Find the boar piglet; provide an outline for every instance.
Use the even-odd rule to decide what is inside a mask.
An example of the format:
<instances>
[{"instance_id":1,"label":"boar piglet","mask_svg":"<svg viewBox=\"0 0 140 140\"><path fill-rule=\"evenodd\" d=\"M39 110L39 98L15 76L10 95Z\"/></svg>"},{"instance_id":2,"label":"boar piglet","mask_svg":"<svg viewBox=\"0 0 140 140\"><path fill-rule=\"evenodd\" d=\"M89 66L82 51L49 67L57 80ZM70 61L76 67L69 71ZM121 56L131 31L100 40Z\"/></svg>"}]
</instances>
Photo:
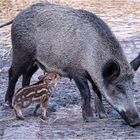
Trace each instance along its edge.
<instances>
[{"instance_id":1,"label":"boar piglet","mask_svg":"<svg viewBox=\"0 0 140 140\"><path fill-rule=\"evenodd\" d=\"M60 74L53 72L48 72L50 73L43 75L45 76L39 76L38 78L40 81L35 84L19 89L16 93L13 98L12 104L15 110L17 118L21 119L25 119L24 118L22 114L22 110L20 109L25 108L32 104L31 103L35 102L38 103L34 111L34 116L40 106L42 110L42 119L46 119L46 114L48 106L48 100L52 93L60 78Z\"/></svg>"}]
</instances>

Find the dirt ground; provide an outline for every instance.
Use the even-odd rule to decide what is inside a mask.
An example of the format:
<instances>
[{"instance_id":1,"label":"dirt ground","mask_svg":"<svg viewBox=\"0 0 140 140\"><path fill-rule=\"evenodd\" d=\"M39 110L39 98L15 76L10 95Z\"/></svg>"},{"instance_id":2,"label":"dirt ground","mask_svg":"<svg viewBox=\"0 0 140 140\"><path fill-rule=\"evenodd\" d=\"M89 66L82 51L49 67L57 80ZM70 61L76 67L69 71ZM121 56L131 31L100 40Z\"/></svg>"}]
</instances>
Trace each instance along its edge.
<instances>
[{"instance_id":1,"label":"dirt ground","mask_svg":"<svg viewBox=\"0 0 140 140\"><path fill-rule=\"evenodd\" d=\"M140 139L140 126L135 128L128 126L116 111L107 103L105 98L103 102L107 113L107 118L103 119L96 118L95 122L89 123L85 123L82 118L81 110L81 106L80 93L76 87L74 82L63 78L58 85L55 91L54 95L50 100L48 114L48 118L46 121L42 121L39 116L35 118L32 114L33 106L29 108L24 110L25 120L23 121L17 120L15 117L14 111L7 106L4 102L4 96L6 92L8 83L8 70L10 66L11 60L11 55L6 54L8 53L11 47L10 32L10 26L0 29L0 139L6 140L17 139L32 139L36 140L53 139L81 139L85 140L92 139L92 140L96 139L103 140L116 139L120 140L127 139ZM101 17L110 27L120 42L129 62L137 56L140 51L140 9L136 7L140 6L140 1L136 0L127 0L122 3L118 0L114 2L110 0L110 2L101 4L100 0L92 3L92 2L88 0L79 0L69 5L73 7L85 9L92 11ZM139 111L140 111L140 69L135 74L134 83L135 81L135 89L134 93L135 97L135 101ZM32 77L32 82L37 81L37 77L43 72L40 70ZM21 86L21 79L17 83L16 90ZM95 112L94 107L94 100L92 100L93 111ZM0 23L1 25L3 22L3 18L1 18Z\"/></svg>"}]
</instances>

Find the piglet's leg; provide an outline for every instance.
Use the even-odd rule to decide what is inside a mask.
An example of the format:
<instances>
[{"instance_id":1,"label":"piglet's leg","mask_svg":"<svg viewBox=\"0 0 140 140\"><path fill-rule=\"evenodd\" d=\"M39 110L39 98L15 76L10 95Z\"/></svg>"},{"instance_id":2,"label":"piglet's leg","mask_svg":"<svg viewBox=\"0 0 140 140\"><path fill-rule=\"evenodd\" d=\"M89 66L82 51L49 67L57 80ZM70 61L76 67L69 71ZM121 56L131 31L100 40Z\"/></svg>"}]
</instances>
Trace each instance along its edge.
<instances>
[{"instance_id":1,"label":"piglet's leg","mask_svg":"<svg viewBox=\"0 0 140 140\"><path fill-rule=\"evenodd\" d=\"M15 105L14 107L16 115L17 118L21 120L25 120L24 119L20 105Z\"/></svg>"},{"instance_id":2,"label":"piglet's leg","mask_svg":"<svg viewBox=\"0 0 140 140\"><path fill-rule=\"evenodd\" d=\"M33 113L35 117L37 114L37 112L40 107L40 104L37 104Z\"/></svg>"},{"instance_id":3,"label":"piglet's leg","mask_svg":"<svg viewBox=\"0 0 140 140\"><path fill-rule=\"evenodd\" d=\"M48 107L48 97L46 100L42 102L42 116L41 116L43 120L46 120L47 119L46 115Z\"/></svg>"}]
</instances>

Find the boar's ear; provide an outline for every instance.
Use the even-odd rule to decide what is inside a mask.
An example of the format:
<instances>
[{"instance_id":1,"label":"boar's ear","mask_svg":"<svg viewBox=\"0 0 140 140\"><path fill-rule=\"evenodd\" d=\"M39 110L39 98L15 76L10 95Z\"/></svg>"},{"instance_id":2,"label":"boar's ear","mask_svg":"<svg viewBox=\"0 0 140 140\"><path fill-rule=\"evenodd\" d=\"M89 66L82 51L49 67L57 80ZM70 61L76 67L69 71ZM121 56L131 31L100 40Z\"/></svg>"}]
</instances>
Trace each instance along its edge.
<instances>
[{"instance_id":1,"label":"boar's ear","mask_svg":"<svg viewBox=\"0 0 140 140\"><path fill-rule=\"evenodd\" d=\"M140 52L139 54L135 59L130 62L130 64L134 70L135 71L137 71L138 67L139 69L140 63Z\"/></svg>"},{"instance_id":2,"label":"boar's ear","mask_svg":"<svg viewBox=\"0 0 140 140\"><path fill-rule=\"evenodd\" d=\"M119 76L120 72L120 67L118 63L114 60L111 60L109 61L105 64L103 68L102 75L104 79L104 81L105 81L108 82L106 81L110 82L114 80Z\"/></svg>"},{"instance_id":3,"label":"boar's ear","mask_svg":"<svg viewBox=\"0 0 140 140\"><path fill-rule=\"evenodd\" d=\"M37 78L41 81L42 79L43 81L44 76L42 75Z\"/></svg>"}]
</instances>

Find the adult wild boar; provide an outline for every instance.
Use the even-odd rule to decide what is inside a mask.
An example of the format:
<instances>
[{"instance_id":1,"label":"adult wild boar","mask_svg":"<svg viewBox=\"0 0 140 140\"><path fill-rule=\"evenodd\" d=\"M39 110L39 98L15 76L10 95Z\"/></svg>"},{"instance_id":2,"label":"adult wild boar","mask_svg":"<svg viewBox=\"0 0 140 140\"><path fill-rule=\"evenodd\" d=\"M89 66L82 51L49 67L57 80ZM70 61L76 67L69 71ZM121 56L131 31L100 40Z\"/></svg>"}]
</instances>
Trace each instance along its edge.
<instances>
[{"instance_id":1,"label":"adult wild boar","mask_svg":"<svg viewBox=\"0 0 140 140\"><path fill-rule=\"evenodd\" d=\"M13 50L13 56L11 68L9 70L9 84L5 99L7 101L11 104L16 82L21 75L24 77L22 82L23 86L29 85L31 77L38 67L33 63L37 60L41 67L47 71L56 71L61 73L65 77L73 78L80 91L82 98L82 114L85 121L93 121L93 115L90 100L90 92L87 80L90 81L95 92L98 98L96 98L96 110L101 118L104 114L104 108L103 108L101 95L103 95L116 111L118 111L128 124L135 126L139 124L140 120L137 109L134 102L133 95L133 72L132 67L128 63L121 47L118 41L113 34L108 26L98 17L96 15L84 10L77 10L63 6L46 3L40 3L32 6L23 11L12 21L12 30L11 30Z\"/></svg>"}]
</instances>

